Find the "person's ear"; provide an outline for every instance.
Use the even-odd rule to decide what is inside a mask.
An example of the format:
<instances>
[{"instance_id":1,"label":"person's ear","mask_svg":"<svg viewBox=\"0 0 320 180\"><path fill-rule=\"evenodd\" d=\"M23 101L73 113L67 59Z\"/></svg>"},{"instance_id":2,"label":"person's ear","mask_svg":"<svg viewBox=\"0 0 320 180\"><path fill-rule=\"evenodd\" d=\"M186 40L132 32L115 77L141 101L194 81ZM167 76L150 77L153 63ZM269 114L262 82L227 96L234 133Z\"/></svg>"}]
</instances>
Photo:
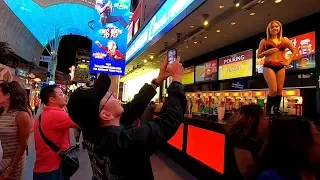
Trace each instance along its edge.
<instances>
[{"instance_id":1,"label":"person's ear","mask_svg":"<svg viewBox=\"0 0 320 180\"><path fill-rule=\"evenodd\" d=\"M56 97L49 97L49 102L54 102L55 98Z\"/></svg>"},{"instance_id":2,"label":"person's ear","mask_svg":"<svg viewBox=\"0 0 320 180\"><path fill-rule=\"evenodd\" d=\"M105 110L102 110L99 115L102 120L106 121L110 121L110 120L114 119L113 115L109 112Z\"/></svg>"},{"instance_id":3,"label":"person's ear","mask_svg":"<svg viewBox=\"0 0 320 180\"><path fill-rule=\"evenodd\" d=\"M6 95L6 99L5 97L6 101L10 101L10 96L11 98L10 93L9 93L7 94Z\"/></svg>"}]
</instances>

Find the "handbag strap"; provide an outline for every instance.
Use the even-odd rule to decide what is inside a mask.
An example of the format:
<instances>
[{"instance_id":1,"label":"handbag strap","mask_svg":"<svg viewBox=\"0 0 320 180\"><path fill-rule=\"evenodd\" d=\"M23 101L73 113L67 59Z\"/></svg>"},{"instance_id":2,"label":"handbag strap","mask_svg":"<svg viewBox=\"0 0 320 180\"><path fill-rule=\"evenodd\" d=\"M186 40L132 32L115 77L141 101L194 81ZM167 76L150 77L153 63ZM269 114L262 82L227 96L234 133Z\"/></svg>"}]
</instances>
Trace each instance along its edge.
<instances>
[{"instance_id":1,"label":"handbag strap","mask_svg":"<svg viewBox=\"0 0 320 180\"><path fill-rule=\"evenodd\" d=\"M50 141L44 134L41 127L41 113L39 116L39 123L38 128L41 136L45 143L55 152L59 152L60 150L60 148Z\"/></svg>"}]
</instances>

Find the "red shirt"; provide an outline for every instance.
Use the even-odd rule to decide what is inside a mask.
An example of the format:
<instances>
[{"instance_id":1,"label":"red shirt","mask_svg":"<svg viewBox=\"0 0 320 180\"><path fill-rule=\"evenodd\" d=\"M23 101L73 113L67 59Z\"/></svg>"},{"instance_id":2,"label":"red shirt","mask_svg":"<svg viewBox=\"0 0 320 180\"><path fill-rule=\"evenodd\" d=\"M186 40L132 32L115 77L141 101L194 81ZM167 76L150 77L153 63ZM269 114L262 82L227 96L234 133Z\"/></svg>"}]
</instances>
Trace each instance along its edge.
<instances>
[{"instance_id":1,"label":"red shirt","mask_svg":"<svg viewBox=\"0 0 320 180\"><path fill-rule=\"evenodd\" d=\"M117 60L121 60L125 59L125 56L118 50L117 49L113 55L109 50L108 47L104 46L102 46L101 49L105 50L110 58L113 58Z\"/></svg>"},{"instance_id":2,"label":"red shirt","mask_svg":"<svg viewBox=\"0 0 320 180\"><path fill-rule=\"evenodd\" d=\"M41 127L43 132L45 136L62 150L67 150L70 146L70 130L68 130L76 125L70 118L68 114L61 108L47 106L43 108L42 117ZM38 129L39 119L37 118L34 124L34 134L36 154L36 160L34 166L34 172L42 173L43 172L50 172L58 169L60 165L61 161L61 157L55 152L50 149L43 140Z\"/></svg>"}]
</instances>

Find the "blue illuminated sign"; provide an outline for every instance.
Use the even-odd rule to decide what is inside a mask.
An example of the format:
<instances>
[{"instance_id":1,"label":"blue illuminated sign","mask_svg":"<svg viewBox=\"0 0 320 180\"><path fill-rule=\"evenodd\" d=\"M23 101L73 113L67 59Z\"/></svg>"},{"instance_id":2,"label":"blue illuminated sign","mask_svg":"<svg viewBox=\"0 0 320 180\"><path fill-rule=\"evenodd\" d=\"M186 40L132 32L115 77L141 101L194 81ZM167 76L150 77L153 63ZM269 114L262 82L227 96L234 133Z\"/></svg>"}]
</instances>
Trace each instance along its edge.
<instances>
[{"instance_id":1,"label":"blue illuminated sign","mask_svg":"<svg viewBox=\"0 0 320 180\"><path fill-rule=\"evenodd\" d=\"M168 27L168 25L172 22L185 10L196 0L167 0L153 17L144 28L140 33L138 37L132 42L128 48L126 55L126 63L128 63L136 56L138 52L145 48L147 44L157 36L164 30L168 31L173 27ZM197 0L198 4L198 6L204 1L202 0ZM185 16L186 16L191 12L185 12Z\"/></svg>"},{"instance_id":2,"label":"blue illuminated sign","mask_svg":"<svg viewBox=\"0 0 320 180\"><path fill-rule=\"evenodd\" d=\"M90 5L85 5L77 3L58 3L48 6L42 7L39 1L31 0L4 0L7 5L14 13L23 23L42 45L47 45L49 41L53 40L55 35L55 30L57 30L61 36L70 34L79 35L92 39L94 35L94 31L93 31L89 24L93 22L95 9Z\"/></svg>"},{"instance_id":3,"label":"blue illuminated sign","mask_svg":"<svg viewBox=\"0 0 320 180\"><path fill-rule=\"evenodd\" d=\"M130 10L131 0L96 0L96 2L94 16L94 32L92 49L92 53L90 61L90 72L95 73L99 73L103 72L112 75L119 75L123 76L125 72L125 56L127 48L128 27L130 18Z\"/></svg>"},{"instance_id":4,"label":"blue illuminated sign","mask_svg":"<svg viewBox=\"0 0 320 180\"><path fill-rule=\"evenodd\" d=\"M238 81L232 81L231 87L233 88L231 89L240 89L241 90L246 88L247 81L245 80L242 80Z\"/></svg>"}]
</instances>

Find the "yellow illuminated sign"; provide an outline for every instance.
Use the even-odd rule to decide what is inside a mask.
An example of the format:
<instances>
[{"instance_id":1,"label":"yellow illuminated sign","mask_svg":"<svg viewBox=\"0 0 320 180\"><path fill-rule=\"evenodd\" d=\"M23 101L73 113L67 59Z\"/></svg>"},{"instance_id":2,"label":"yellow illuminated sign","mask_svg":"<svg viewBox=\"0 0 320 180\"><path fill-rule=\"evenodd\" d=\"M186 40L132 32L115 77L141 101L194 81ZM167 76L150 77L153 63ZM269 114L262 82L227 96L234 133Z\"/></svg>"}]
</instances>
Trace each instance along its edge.
<instances>
[{"instance_id":1,"label":"yellow illuminated sign","mask_svg":"<svg viewBox=\"0 0 320 180\"><path fill-rule=\"evenodd\" d=\"M180 83L185 84L193 84L194 82L194 67L188 67L190 68L185 68L185 72L183 76L182 77L182 82Z\"/></svg>"},{"instance_id":2,"label":"yellow illuminated sign","mask_svg":"<svg viewBox=\"0 0 320 180\"><path fill-rule=\"evenodd\" d=\"M245 60L228 64L227 64L220 66L219 67L219 77L218 75L219 80L231 79L243 77L252 76L252 59L247 59L249 60Z\"/></svg>"}]
</instances>

